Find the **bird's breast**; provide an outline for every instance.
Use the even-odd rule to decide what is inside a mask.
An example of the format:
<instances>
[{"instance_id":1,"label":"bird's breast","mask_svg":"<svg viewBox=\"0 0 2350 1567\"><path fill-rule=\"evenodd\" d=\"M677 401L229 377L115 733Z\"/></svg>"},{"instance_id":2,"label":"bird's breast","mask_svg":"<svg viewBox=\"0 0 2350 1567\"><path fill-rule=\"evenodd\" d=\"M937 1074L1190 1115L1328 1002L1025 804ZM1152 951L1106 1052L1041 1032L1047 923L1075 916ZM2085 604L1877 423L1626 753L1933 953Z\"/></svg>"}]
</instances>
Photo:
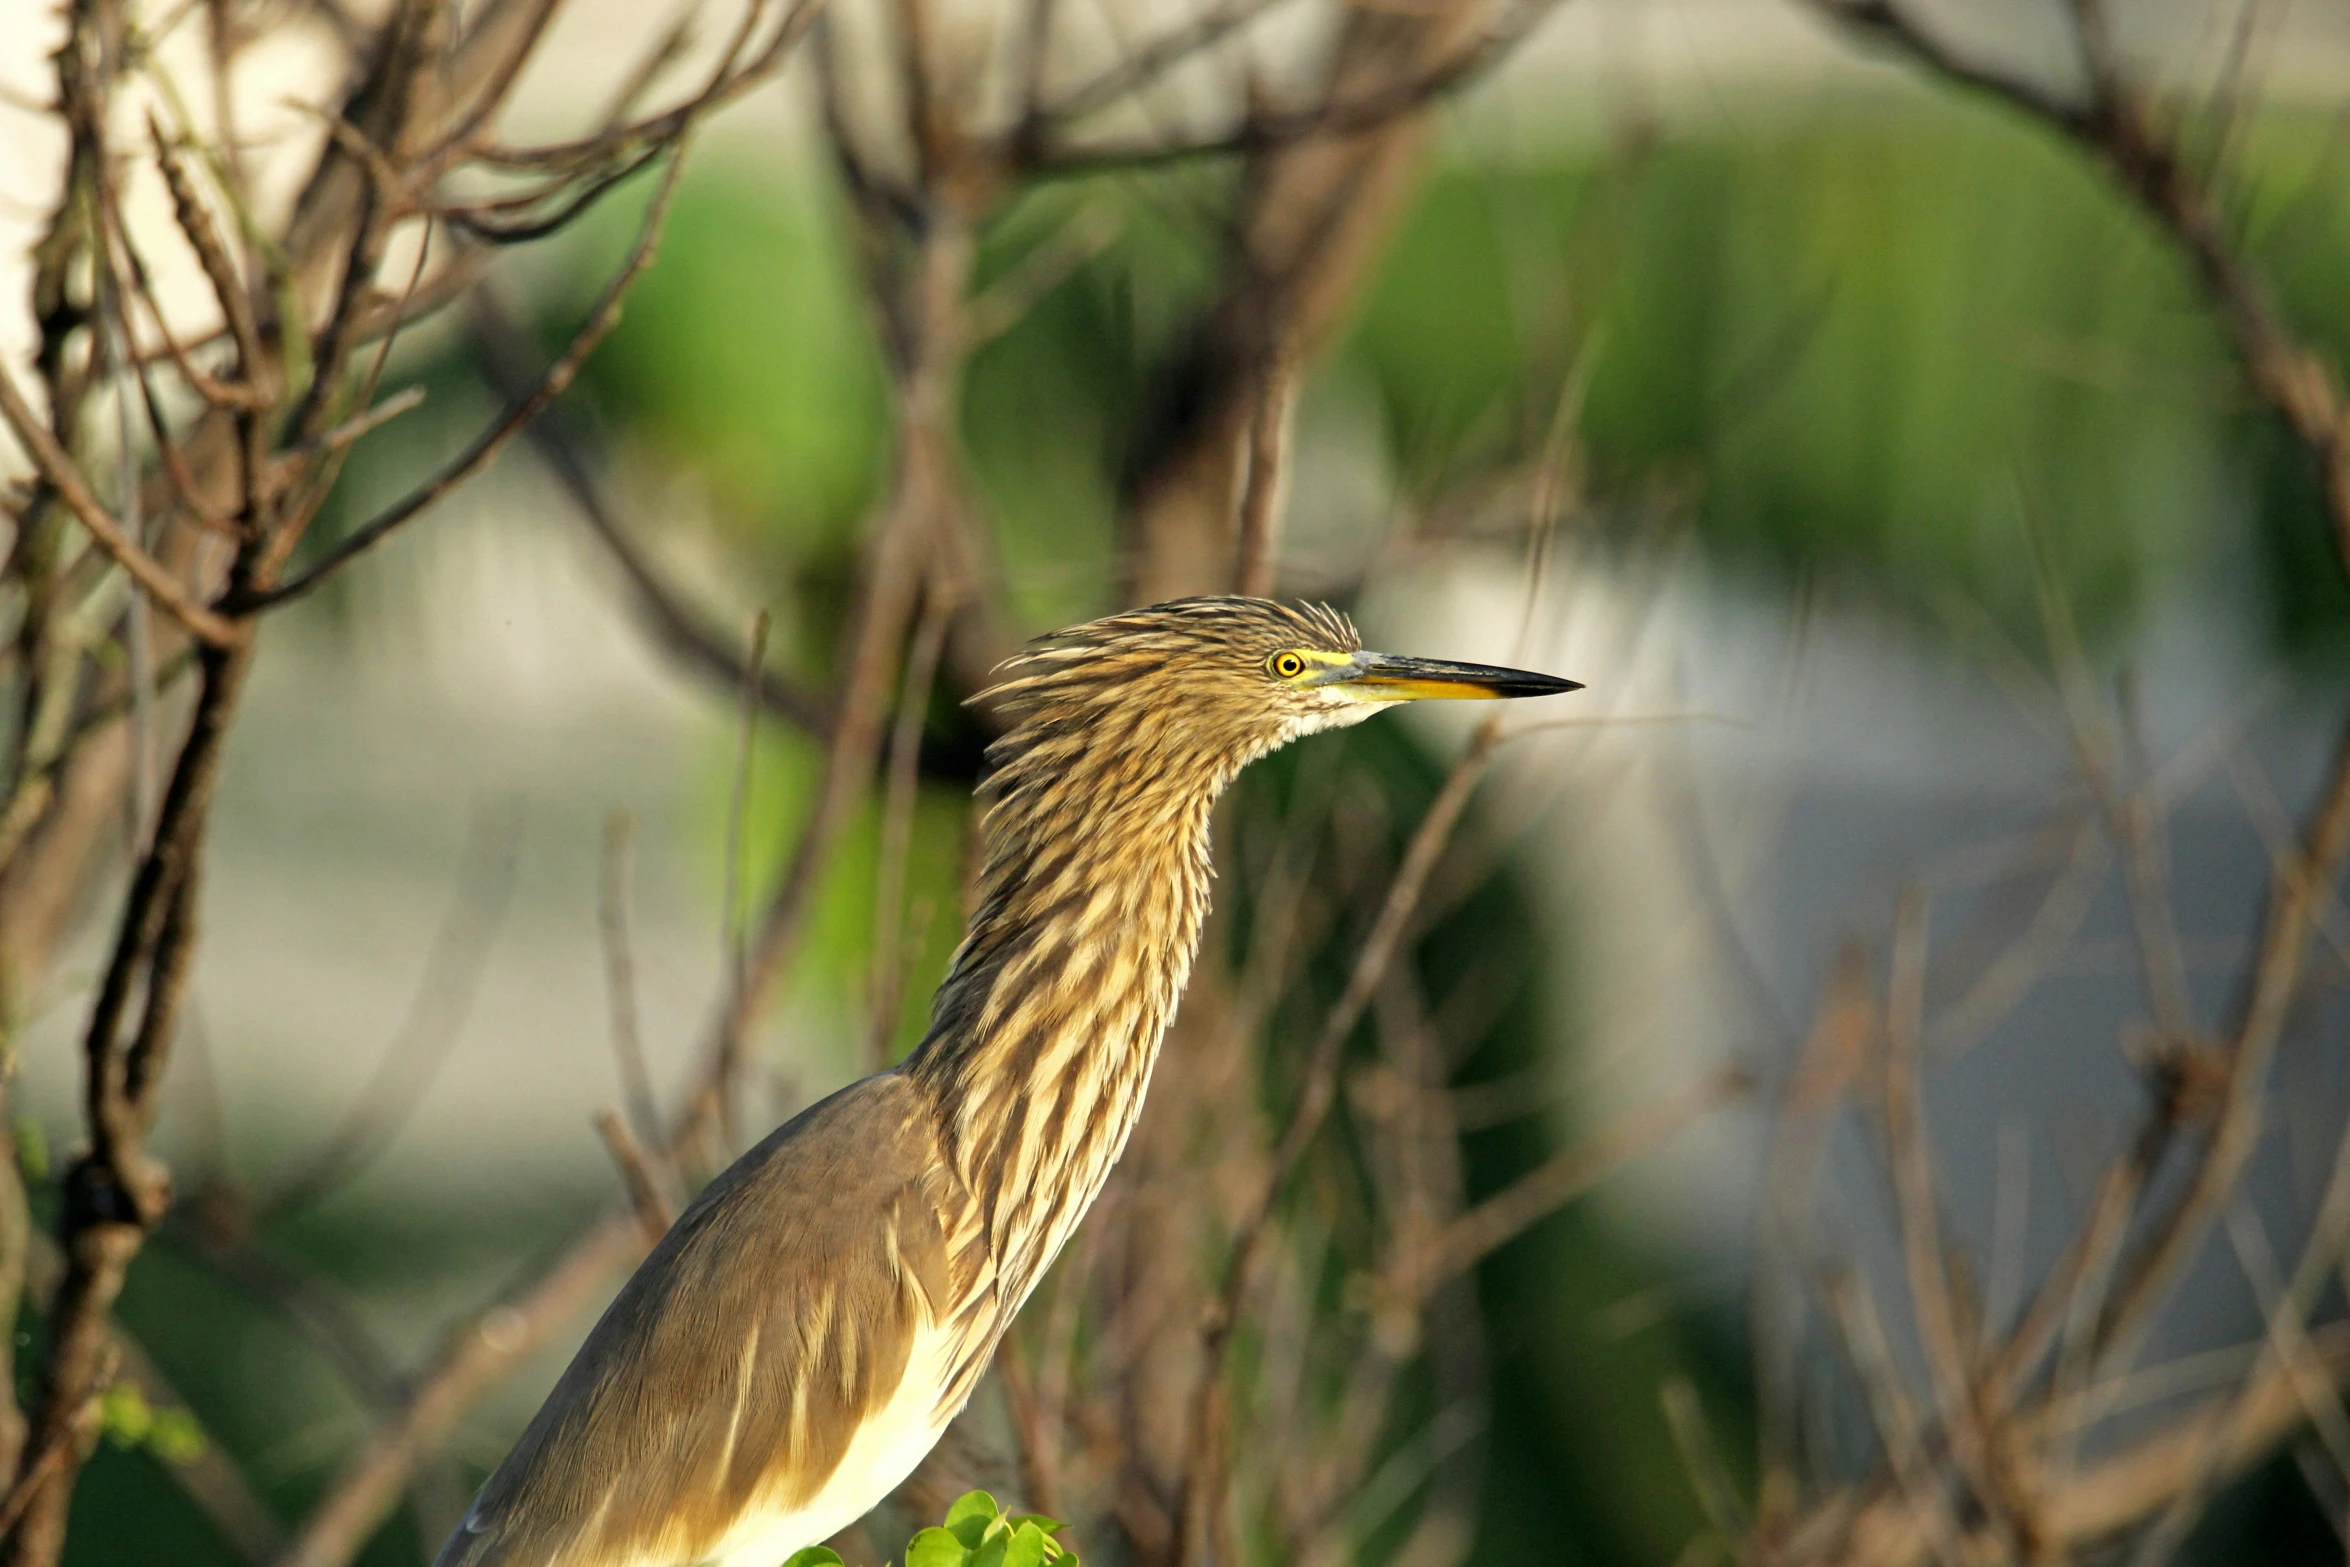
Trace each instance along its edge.
<instances>
[{"instance_id":1,"label":"bird's breast","mask_svg":"<svg viewBox=\"0 0 2350 1567\"><path fill-rule=\"evenodd\" d=\"M932 1324L918 1332L903 1380L889 1402L862 1421L838 1465L812 1495L788 1502L781 1475L745 1507L708 1558L711 1567L774 1567L799 1548L830 1538L862 1516L906 1478L933 1447L968 1395L943 1405L937 1394L953 1377L958 1354L957 1335L945 1324Z\"/></svg>"}]
</instances>

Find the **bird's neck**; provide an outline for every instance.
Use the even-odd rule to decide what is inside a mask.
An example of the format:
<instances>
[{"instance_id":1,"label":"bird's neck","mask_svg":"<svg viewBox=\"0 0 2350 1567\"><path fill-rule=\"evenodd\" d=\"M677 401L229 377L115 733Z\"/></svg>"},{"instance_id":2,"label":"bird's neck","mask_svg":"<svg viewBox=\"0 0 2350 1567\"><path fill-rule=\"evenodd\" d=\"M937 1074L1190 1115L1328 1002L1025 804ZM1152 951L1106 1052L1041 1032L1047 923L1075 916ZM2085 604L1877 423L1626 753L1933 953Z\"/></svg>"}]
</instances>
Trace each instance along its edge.
<instances>
[{"instance_id":1,"label":"bird's neck","mask_svg":"<svg viewBox=\"0 0 2350 1567\"><path fill-rule=\"evenodd\" d=\"M1101 747L1045 781L1001 795L985 819L986 857L975 914L934 1004L932 1028L905 1068L934 1095L951 1155L977 1199L1000 1275L1014 1309L1051 1261L1105 1181L1139 1114L1160 1044L1188 977L1210 898L1209 816L1215 799L1238 764L1166 755L1142 760L1128 747Z\"/></svg>"}]
</instances>

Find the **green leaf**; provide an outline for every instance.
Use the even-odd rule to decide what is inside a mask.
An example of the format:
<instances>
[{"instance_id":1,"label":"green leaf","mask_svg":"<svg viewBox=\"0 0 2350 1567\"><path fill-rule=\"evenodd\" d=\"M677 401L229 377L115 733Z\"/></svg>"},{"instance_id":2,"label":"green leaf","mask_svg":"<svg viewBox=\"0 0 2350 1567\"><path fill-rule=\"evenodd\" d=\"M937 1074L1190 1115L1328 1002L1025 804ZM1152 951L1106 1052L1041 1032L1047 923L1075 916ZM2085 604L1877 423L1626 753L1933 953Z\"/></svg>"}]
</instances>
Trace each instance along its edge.
<instances>
[{"instance_id":1,"label":"green leaf","mask_svg":"<svg viewBox=\"0 0 2350 1567\"><path fill-rule=\"evenodd\" d=\"M1005 1567L1009 1548L1012 1537L1009 1531L992 1530L979 1549L973 1552L969 1559L971 1567Z\"/></svg>"},{"instance_id":2,"label":"green leaf","mask_svg":"<svg viewBox=\"0 0 2350 1567\"><path fill-rule=\"evenodd\" d=\"M961 1539L944 1527L928 1527L916 1534L905 1551L905 1567L964 1567L969 1559L969 1551Z\"/></svg>"},{"instance_id":3,"label":"green leaf","mask_svg":"<svg viewBox=\"0 0 2350 1567\"><path fill-rule=\"evenodd\" d=\"M796 1552L784 1562L783 1567L845 1567L842 1557L828 1547L819 1545L804 1548Z\"/></svg>"},{"instance_id":4,"label":"green leaf","mask_svg":"<svg viewBox=\"0 0 2350 1567\"><path fill-rule=\"evenodd\" d=\"M1031 1522L1022 1524L1010 1534L1008 1547L1005 1553L1003 1567L1043 1567L1047 1557L1048 1537L1035 1523Z\"/></svg>"},{"instance_id":5,"label":"green leaf","mask_svg":"<svg viewBox=\"0 0 2350 1567\"><path fill-rule=\"evenodd\" d=\"M1007 1521L1014 1528L1032 1523L1048 1536L1058 1535L1069 1527L1067 1523L1042 1514L1009 1515Z\"/></svg>"},{"instance_id":6,"label":"green leaf","mask_svg":"<svg viewBox=\"0 0 2350 1567\"><path fill-rule=\"evenodd\" d=\"M136 1448L144 1445L153 1429L155 1418L154 1411L137 1388L126 1383L117 1383L106 1390L101 1402L101 1426L106 1435L120 1447Z\"/></svg>"},{"instance_id":7,"label":"green leaf","mask_svg":"<svg viewBox=\"0 0 2350 1567\"><path fill-rule=\"evenodd\" d=\"M155 1457L169 1464L188 1465L203 1456L207 1448L207 1439L199 1423L189 1411L177 1408L154 1410L151 1428L145 1446Z\"/></svg>"},{"instance_id":8,"label":"green leaf","mask_svg":"<svg viewBox=\"0 0 2350 1567\"><path fill-rule=\"evenodd\" d=\"M1067 1523L1043 1514L1008 1515L1006 1521L1014 1528L1033 1525L1045 1536L1046 1560L1064 1567L1077 1567L1078 1557L1074 1551L1053 1537L1062 1534L1071 1526Z\"/></svg>"},{"instance_id":9,"label":"green leaf","mask_svg":"<svg viewBox=\"0 0 2350 1567\"><path fill-rule=\"evenodd\" d=\"M945 1519L945 1528L969 1549L977 1550L986 1538L992 1525L1000 1519L1001 1509L992 1495L984 1491L974 1490L961 1497L950 1506Z\"/></svg>"}]
</instances>

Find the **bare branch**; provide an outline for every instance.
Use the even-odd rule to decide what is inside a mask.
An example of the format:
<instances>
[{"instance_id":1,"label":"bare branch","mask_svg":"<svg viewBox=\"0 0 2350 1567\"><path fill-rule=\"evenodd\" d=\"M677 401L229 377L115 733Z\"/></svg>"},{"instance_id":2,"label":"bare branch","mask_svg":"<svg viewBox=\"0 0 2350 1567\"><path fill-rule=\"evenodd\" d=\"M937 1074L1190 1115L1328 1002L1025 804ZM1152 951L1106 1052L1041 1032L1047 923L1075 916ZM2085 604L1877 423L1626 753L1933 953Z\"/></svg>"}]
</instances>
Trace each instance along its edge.
<instances>
[{"instance_id":1,"label":"bare branch","mask_svg":"<svg viewBox=\"0 0 2350 1567\"><path fill-rule=\"evenodd\" d=\"M82 523L97 545L132 577L150 598L198 641L217 649L238 645L244 633L232 621L197 602L190 590L171 572L131 538L97 498L71 458L45 424L36 417L4 365L0 367L0 414L33 460L42 477Z\"/></svg>"},{"instance_id":2,"label":"bare branch","mask_svg":"<svg viewBox=\"0 0 2350 1567\"><path fill-rule=\"evenodd\" d=\"M1245 596L1264 597L1272 591L1281 516L1286 501L1288 460L1299 380L1294 365L1278 357L1260 376L1257 403L1252 419L1236 522L1237 553L1233 590Z\"/></svg>"},{"instance_id":3,"label":"bare branch","mask_svg":"<svg viewBox=\"0 0 2350 1567\"><path fill-rule=\"evenodd\" d=\"M222 605L232 615L246 616L302 597L485 467L517 433L561 393L596 346L618 321L628 289L655 257L662 225L684 164L684 146L673 151L629 257L608 284L571 344L547 369L530 392L510 405L500 418L440 472L355 529L306 570L276 586L257 585L229 595Z\"/></svg>"}]
</instances>

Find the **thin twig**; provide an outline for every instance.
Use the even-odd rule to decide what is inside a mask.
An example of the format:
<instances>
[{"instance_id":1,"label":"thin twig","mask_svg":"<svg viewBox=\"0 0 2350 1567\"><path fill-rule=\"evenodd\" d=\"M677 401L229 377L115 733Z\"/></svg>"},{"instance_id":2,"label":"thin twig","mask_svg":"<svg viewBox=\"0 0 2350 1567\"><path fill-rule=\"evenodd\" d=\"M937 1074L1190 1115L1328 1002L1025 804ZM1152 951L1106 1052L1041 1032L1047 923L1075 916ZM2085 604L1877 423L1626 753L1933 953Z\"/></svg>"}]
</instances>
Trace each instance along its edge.
<instances>
[{"instance_id":1,"label":"thin twig","mask_svg":"<svg viewBox=\"0 0 2350 1567\"><path fill-rule=\"evenodd\" d=\"M522 820L518 801L476 813L462 856L456 887L404 1018L385 1046L367 1083L312 1156L280 1186L280 1196L266 1208L273 1219L315 1205L365 1171L394 1139L454 1051L488 969L493 942L506 917L518 882Z\"/></svg>"},{"instance_id":2,"label":"thin twig","mask_svg":"<svg viewBox=\"0 0 2350 1567\"><path fill-rule=\"evenodd\" d=\"M1341 994L1307 1052L1298 1099L1270 1158L1268 1170L1238 1220L1221 1285L1204 1324L1202 1365L1188 1418L1176 1517L1176 1567L1189 1567L1201 1545L1205 1509L1221 1491L1221 1432L1224 1403L1224 1361L1274 1212L1334 1101L1338 1070L1345 1046L1401 944L1427 880L1503 736L1497 716L1482 722L1419 824Z\"/></svg>"},{"instance_id":3,"label":"thin twig","mask_svg":"<svg viewBox=\"0 0 2350 1567\"><path fill-rule=\"evenodd\" d=\"M756 676L763 664L772 622L768 611L760 609L753 618L742 672L735 755L726 821L721 909L721 962L731 993L739 994L747 983L748 956L744 944L743 884L745 875L744 856L747 835L759 710ZM735 1070L730 1061L718 1072L719 1122L731 1132Z\"/></svg>"},{"instance_id":4,"label":"thin twig","mask_svg":"<svg viewBox=\"0 0 2350 1567\"><path fill-rule=\"evenodd\" d=\"M902 1005L907 951L904 910L917 790L917 764L934 681L954 612L954 602L934 584L907 658L898 709L889 742L880 839L875 872L875 916L872 940L867 1066L875 1072L888 1065Z\"/></svg>"},{"instance_id":5,"label":"thin twig","mask_svg":"<svg viewBox=\"0 0 2350 1567\"><path fill-rule=\"evenodd\" d=\"M638 1138L656 1137L662 1124L645 1059L638 1013L634 954L629 932L633 860L633 824L627 812L615 811L607 818L599 893L599 926L607 984L611 1045L630 1124Z\"/></svg>"},{"instance_id":6,"label":"thin twig","mask_svg":"<svg viewBox=\"0 0 2350 1567\"><path fill-rule=\"evenodd\" d=\"M1290 446L1300 377L1296 367L1286 356L1277 356L1262 371L1244 455L1243 480L1237 507L1234 591L1244 596L1263 597L1272 593L1280 528L1287 495Z\"/></svg>"},{"instance_id":7,"label":"thin twig","mask_svg":"<svg viewBox=\"0 0 2350 1567\"><path fill-rule=\"evenodd\" d=\"M256 586L230 596L222 607L242 617L300 598L379 543L401 525L424 512L495 459L511 439L563 391L596 346L618 321L629 289L655 257L663 223L686 161L683 144L675 149L641 225L637 241L565 351L546 370L528 394L516 400L456 458L400 499L353 530L309 568L275 586Z\"/></svg>"},{"instance_id":8,"label":"thin twig","mask_svg":"<svg viewBox=\"0 0 2350 1567\"><path fill-rule=\"evenodd\" d=\"M1465 1271L1609 1175L1649 1153L1688 1126L1726 1106L1740 1102L1753 1089L1752 1075L1743 1067L1728 1067L1712 1073L1659 1103L1618 1117L1592 1138L1562 1150L1455 1219L1436 1239L1415 1286L1422 1291Z\"/></svg>"},{"instance_id":9,"label":"thin twig","mask_svg":"<svg viewBox=\"0 0 2350 1567\"><path fill-rule=\"evenodd\" d=\"M76 464L44 423L36 418L6 367L0 364L0 414L34 462L43 479L66 504L99 547L137 582L142 590L193 637L209 646L222 649L237 644L243 634L233 621L199 603L184 583L132 539L91 490Z\"/></svg>"},{"instance_id":10,"label":"thin twig","mask_svg":"<svg viewBox=\"0 0 2350 1567\"><path fill-rule=\"evenodd\" d=\"M568 1247L551 1267L456 1328L422 1371L408 1399L382 1423L310 1512L277 1567L347 1567L395 1504L412 1473L426 1457L442 1449L467 1411L543 1341L601 1295L615 1272L639 1258L647 1247L643 1226L634 1208L625 1205L601 1219Z\"/></svg>"},{"instance_id":11,"label":"thin twig","mask_svg":"<svg viewBox=\"0 0 2350 1567\"><path fill-rule=\"evenodd\" d=\"M746 662L744 651L688 604L676 587L666 580L626 526L591 472L586 454L588 442L559 401L527 425L525 434L540 458L551 467L575 507L618 566L641 620L657 642L692 670L738 694ZM522 335L486 290L474 295L472 347L485 376L510 402L526 396L530 382L521 360ZM818 695L793 684L772 669L760 667L757 674L759 700L767 712L821 738L829 733L833 713Z\"/></svg>"},{"instance_id":12,"label":"thin twig","mask_svg":"<svg viewBox=\"0 0 2350 1567\"><path fill-rule=\"evenodd\" d=\"M2272 878L2257 955L2218 1064L2222 1094L2212 1120L2213 1130L2184 1193L2129 1268L2097 1327L2100 1354L2112 1353L2135 1336L2158 1298L2201 1242L2252 1155L2261 1129L2268 1070L2299 988L2314 916L2332 896L2350 849L2350 726L2346 726L2298 859L2279 867Z\"/></svg>"},{"instance_id":13,"label":"thin twig","mask_svg":"<svg viewBox=\"0 0 2350 1567\"><path fill-rule=\"evenodd\" d=\"M608 1109L596 1113L595 1126L621 1174L629 1201L643 1230L646 1245L656 1245L674 1220L674 1204L666 1190L667 1183L653 1165L650 1154L631 1132L621 1113Z\"/></svg>"}]
</instances>

